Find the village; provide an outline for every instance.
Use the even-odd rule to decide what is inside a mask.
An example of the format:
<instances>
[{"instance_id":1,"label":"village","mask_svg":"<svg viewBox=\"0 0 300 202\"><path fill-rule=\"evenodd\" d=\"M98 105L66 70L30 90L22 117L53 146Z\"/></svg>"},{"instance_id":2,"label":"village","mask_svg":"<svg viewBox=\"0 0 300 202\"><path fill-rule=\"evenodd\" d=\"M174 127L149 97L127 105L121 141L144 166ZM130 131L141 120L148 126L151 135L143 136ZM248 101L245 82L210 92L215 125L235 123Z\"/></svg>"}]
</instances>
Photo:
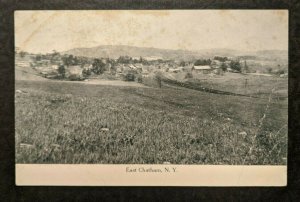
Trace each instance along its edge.
<instances>
[{"instance_id":1,"label":"village","mask_svg":"<svg viewBox=\"0 0 300 202\"><path fill-rule=\"evenodd\" d=\"M270 72L262 72L249 68L247 61L239 58L216 56L212 58L204 59L203 58L192 61L174 60L168 60L157 56L143 57L139 57L121 56L117 59L107 58L99 58L77 57L72 55L62 54L55 51L49 54L32 54L21 51L16 51L16 70L25 71L29 69L39 76L49 79L79 81L88 81L91 79L98 79L115 80L134 81L143 83L143 79L152 77L159 73L168 78L175 78L172 75L179 73L183 73L185 78L191 78L196 74L206 75L212 77L217 75L222 76L226 72L248 74L256 74L268 76L271 76ZM287 73L281 71L273 72L273 73L282 77L287 77Z\"/></svg>"}]
</instances>

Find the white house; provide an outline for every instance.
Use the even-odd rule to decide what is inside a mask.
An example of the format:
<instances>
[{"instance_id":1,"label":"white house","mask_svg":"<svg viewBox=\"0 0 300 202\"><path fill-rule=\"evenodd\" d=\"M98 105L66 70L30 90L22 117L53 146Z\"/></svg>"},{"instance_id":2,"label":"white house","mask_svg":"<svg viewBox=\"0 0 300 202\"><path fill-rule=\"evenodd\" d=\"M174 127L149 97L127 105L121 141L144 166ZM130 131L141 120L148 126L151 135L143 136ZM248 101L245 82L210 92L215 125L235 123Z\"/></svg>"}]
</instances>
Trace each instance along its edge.
<instances>
[{"instance_id":1,"label":"white house","mask_svg":"<svg viewBox=\"0 0 300 202\"><path fill-rule=\"evenodd\" d=\"M181 69L179 68L169 68L168 72L177 73L181 71Z\"/></svg>"},{"instance_id":2,"label":"white house","mask_svg":"<svg viewBox=\"0 0 300 202\"><path fill-rule=\"evenodd\" d=\"M84 70L78 65L73 65L75 66L68 66L68 68L66 68L66 76L70 78L70 77L79 78L83 77L82 71Z\"/></svg>"},{"instance_id":3,"label":"white house","mask_svg":"<svg viewBox=\"0 0 300 202\"><path fill-rule=\"evenodd\" d=\"M196 66L194 65L192 69L194 71L206 74L210 73L212 70L212 68L208 65L202 65Z\"/></svg>"}]
</instances>

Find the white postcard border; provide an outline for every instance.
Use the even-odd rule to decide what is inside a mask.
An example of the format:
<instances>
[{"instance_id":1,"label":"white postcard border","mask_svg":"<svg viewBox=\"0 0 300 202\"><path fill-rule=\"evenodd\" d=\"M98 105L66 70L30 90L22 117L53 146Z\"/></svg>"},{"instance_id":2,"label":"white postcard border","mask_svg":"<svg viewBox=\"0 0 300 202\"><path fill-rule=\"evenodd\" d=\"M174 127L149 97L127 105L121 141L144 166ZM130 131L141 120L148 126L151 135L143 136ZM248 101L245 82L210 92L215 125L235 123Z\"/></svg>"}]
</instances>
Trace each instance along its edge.
<instances>
[{"instance_id":1,"label":"white postcard border","mask_svg":"<svg viewBox=\"0 0 300 202\"><path fill-rule=\"evenodd\" d=\"M210 165L174 165L170 164L162 165L134 164L117 164L113 165L109 164L16 164L16 185L21 186L109 186L219 186L223 187L230 186L287 186L287 166L257 166L253 165L249 166Z\"/></svg>"}]
</instances>

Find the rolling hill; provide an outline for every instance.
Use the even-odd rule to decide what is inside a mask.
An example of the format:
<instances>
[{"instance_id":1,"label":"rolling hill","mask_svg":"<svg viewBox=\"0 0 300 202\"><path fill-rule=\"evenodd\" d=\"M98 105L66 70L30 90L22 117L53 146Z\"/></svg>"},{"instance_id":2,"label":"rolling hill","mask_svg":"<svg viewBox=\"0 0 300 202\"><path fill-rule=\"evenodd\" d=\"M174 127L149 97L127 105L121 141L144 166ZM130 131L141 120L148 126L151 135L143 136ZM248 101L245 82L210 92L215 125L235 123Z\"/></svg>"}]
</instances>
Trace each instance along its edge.
<instances>
[{"instance_id":1,"label":"rolling hill","mask_svg":"<svg viewBox=\"0 0 300 202\"><path fill-rule=\"evenodd\" d=\"M233 50L234 49L204 49L195 51L187 50L175 50L154 48L140 47L120 45L102 45L97 47L87 48L75 48L61 53L64 54L71 54L77 56L82 56L86 57L99 58L104 57L116 58L127 55L131 57L158 57L164 59L187 60L192 60L200 58L210 58L216 56L216 55L221 56L233 57L238 56L249 55L261 58L277 58L287 60L287 51L277 50L267 50L254 52Z\"/></svg>"}]
</instances>

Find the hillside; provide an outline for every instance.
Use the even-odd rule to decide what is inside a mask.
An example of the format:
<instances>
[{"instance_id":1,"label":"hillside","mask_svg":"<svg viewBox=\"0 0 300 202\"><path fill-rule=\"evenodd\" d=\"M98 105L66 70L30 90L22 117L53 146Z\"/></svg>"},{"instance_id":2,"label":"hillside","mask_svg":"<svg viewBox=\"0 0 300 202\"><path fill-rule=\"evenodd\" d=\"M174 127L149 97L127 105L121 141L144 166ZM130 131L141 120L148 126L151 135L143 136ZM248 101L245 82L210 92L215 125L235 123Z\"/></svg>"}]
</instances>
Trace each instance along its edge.
<instances>
[{"instance_id":1,"label":"hillside","mask_svg":"<svg viewBox=\"0 0 300 202\"><path fill-rule=\"evenodd\" d=\"M71 54L76 56L95 57L104 57L117 58L121 56L127 55L131 57L159 57L163 59L189 60L200 58L206 58L213 57L217 55L222 56L233 57L238 56L249 55L261 58L271 58L269 59L277 58L281 60L287 60L287 51L275 50L271 50L252 52L246 51L248 52L229 49L204 49L195 51L185 50L176 50L153 48L142 47L128 46L118 45L114 46L110 45L102 45L97 47L87 48L75 48L61 53L64 54Z\"/></svg>"},{"instance_id":2,"label":"hillside","mask_svg":"<svg viewBox=\"0 0 300 202\"><path fill-rule=\"evenodd\" d=\"M169 50L165 49L149 48L140 47L128 46L115 46L106 45L102 46L99 46L91 48L77 48L69 50L63 53L67 54L71 54L76 56L95 57L104 57L117 58L121 56L127 55L131 57L154 57L152 56L158 57L164 59L174 59L179 58L186 59L186 60L195 58L199 56L199 53L193 51L179 50Z\"/></svg>"},{"instance_id":3,"label":"hillside","mask_svg":"<svg viewBox=\"0 0 300 202\"><path fill-rule=\"evenodd\" d=\"M145 47L125 46L121 45L115 46L108 45L99 46L90 48L77 48L73 49L63 52L65 54L71 54L76 56L95 57L104 57L117 58L121 56L127 55L131 57L159 57L163 59L191 60L199 58L203 58L212 57L216 55L229 56L235 56L240 54L240 52L235 50L227 49L205 49L197 51L183 50L173 50L167 49L151 48Z\"/></svg>"}]
</instances>

